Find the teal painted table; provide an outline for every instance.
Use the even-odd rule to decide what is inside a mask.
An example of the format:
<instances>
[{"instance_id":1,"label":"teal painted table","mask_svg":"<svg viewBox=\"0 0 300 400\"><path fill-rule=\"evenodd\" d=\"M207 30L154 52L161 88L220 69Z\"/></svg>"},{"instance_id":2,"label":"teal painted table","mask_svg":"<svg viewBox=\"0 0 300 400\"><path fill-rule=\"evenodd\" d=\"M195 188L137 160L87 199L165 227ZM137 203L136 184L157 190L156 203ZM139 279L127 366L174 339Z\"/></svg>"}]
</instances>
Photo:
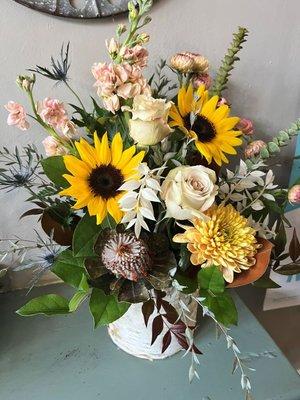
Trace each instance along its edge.
<instances>
[{"instance_id":1,"label":"teal painted table","mask_svg":"<svg viewBox=\"0 0 300 400\"><path fill-rule=\"evenodd\" d=\"M164 361L151 362L134 358L117 349L110 340L105 329L93 331L90 316L83 307L77 314L49 318L45 317L21 318L13 312L27 300L23 291L0 295L1 323L0 400L169 400L240 400L244 399L240 384L240 375L231 376L232 353L226 350L224 339L215 340L215 328L210 321L204 320L198 336L198 344L204 354L200 358L201 364L199 368L200 381L195 380L192 384L188 384L189 357L182 359L179 355ZM241 301L237 299L240 318L239 327L232 329L232 334L245 355L252 353L257 354L250 363L257 370L250 375L254 390L255 400L300 400L300 378L268 335ZM35 289L29 298L44 293L56 292L68 295L68 290L62 286ZM272 353L275 357L270 359L263 354L267 351Z\"/></svg>"}]
</instances>

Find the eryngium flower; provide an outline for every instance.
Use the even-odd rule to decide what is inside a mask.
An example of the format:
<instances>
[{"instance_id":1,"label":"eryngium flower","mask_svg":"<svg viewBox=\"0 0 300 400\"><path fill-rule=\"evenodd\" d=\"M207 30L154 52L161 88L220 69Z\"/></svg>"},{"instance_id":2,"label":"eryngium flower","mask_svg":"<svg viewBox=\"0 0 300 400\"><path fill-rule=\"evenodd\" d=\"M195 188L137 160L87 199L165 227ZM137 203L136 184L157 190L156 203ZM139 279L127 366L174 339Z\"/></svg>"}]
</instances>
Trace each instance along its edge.
<instances>
[{"instance_id":1,"label":"eryngium flower","mask_svg":"<svg viewBox=\"0 0 300 400\"><path fill-rule=\"evenodd\" d=\"M110 231L103 241L101 253L101 258L104 266L114 274L117 276L121 276L126 279L133 281L137 281L143 277L147 276L147 272L151 266L149 251L147 244L142 240L137 238L133 233L118 233L114 231Z\"/></svg>"},{"instance_id":2,"label":"eryngium flower","mask_svg":"<svg viewBox=\"0 0 300 400\"><path fill-rule=\"evenodd\" d=\"M187 227L183 234L178 234L173 238L174 242L181 243L187 243L187 247L191 253L191 263L203 268L215 265L219 266L225 280L230 283L234 280L234 273L239 273L252 267L256 263L255 256L259 247L260 247L255 237L255 230L248 225L247 219L240 215L230 204L226 206L215 206L208 210L206 214L210 219L208 222L201 219L195 219L192 227Z\"/></svg>"}]
</instances>

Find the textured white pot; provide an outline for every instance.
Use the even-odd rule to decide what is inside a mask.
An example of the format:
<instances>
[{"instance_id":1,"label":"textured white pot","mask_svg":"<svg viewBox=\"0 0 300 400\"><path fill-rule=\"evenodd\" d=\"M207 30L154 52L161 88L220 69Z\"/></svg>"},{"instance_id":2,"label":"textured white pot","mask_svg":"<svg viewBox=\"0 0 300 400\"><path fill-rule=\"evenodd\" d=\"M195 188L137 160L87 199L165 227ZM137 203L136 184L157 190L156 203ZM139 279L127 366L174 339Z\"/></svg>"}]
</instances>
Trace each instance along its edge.
<instances>
[{"instance_id":1,"label":"textured white pot","mask_svg":"<svg viewBox=\"0 0 300 400\"><path fill-rule=\"evenodd\" d=\"M170 345L162 355L162 343L163 337L167 330L165 325L162 332L157 338L154 344L151 347L152 331L152 321L158 314L155 310L149 319L148 325L146 328L142 312L142 303L137 304L132 304L128 311L119 319L108 325L108 332L113 342L122 350L136 357L151 360L155 360L164 359L173 355L182 350L182 348L172 334L172 336ZM196 321L197 306L194 302L189 305L190 311L190 318Z\"/></svg>"}]
</instances>

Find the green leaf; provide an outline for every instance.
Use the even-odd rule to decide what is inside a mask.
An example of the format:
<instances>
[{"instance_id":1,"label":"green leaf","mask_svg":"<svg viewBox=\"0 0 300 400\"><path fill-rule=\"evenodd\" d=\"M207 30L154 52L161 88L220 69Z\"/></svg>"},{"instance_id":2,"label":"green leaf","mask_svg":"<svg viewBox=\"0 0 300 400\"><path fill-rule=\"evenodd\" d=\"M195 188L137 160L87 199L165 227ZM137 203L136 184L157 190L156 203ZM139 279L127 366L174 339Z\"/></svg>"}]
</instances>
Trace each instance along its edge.
<instances>
[{"instance_id":1,"label":"green leaf","mask_svg":"<svg viewBox=\"0 0 300 400\"><path fill-rule=\"evenodd\" d=\"M200 293L202 289L212 293L216 295L219 294L223 293L225 289L225 282L223 276L221 272L217 266L212 266L210 267L201 269L198 273L198 281L200 289Z\"/></svg>"},{"instance_id":2,"label":"green leaf","mask_svg":"<svg viewBox=\"0 0 300 400\"><path fill-rule=\"evenodd\" d=\"M69 186L69 184L62 175L68 173L63 160L63 156L52 156L54 157L49 157L44 159L41 161L44 172L49 179L56 185L60 187L64 188Z\"/></svg>"},{"instance_id":3,"label":"green leaf","mask_svg":"<svg viewBox=\"0 0 300 400\"><path fill-rule=\"evenodd\" d=\"M83 273L81 281L79 285L79 290L86 292L88 292L90 287L89 286L86 275L84 274Z\"/></svg>"},{"instance_id":4,"label":"green leaf","mask_svg":"<svg viewBox=\"0 0 300 400\"><path fill-rule=\"evenodd\" d=\"M206 299L202 303L207 306L210 311L214 314L217 321L226 326L228 326L232 324L237 325L238 319L238 313L236 307L232 298L228 293L224 293L218 296L214 296L208 295Z\"/></svg>"},{"instance_id":5,"label":"green leaf","mask_svg":"<svg viewBox=\"0 0 300 400\"><path fill-rule=\"evenodd\" d=\"M193 279L179 272L177 272L174 277L174 278L180 285L186 287L181 291L185 294L189 294L193 293L197 290L198 286L198 282L195 276L195 279Z\"/></svg>"},{"instance_id":6,"label":"green leaf","mask_svg":"<svg viewBox=\"0 0 300 400\"><path fill-rule=\"evenodd\" d=\"M107 228L111 229L115 228L116 224L113 219L109 216L106 217L101 225L96 225L96 217L91 217L87 212L78 224L75 229L73 239L73 253L75 257L91 257L95 255L94 248L95 243L98 236L101 231Z\"/></svg>"},{"instance_id":7,"label":"green leaf","mask_svg":"<svg viewBox=\"0 0 300 400\"><path fill-rule=\"evenodd\" d=\"M31 316L39 314L43 314L48 316L60 314L65 314L69 313L69 304L68 300L61 296L54 294L49 294L42 296L38 297L31 300L26 304L18 310L17 309L16 313L22 316Z\"/></svg>"},{"instance_id":8,"label":"green leaf","mask_svg":"<svg viewBox=\"0 0 300 400\"><path fill-rule=\"evenodd\" d=\"M92 294L90 300L90 305L89 303L91 313L93 316L95 329L99 326L106 325L118 319L127 311L131 304L121 302L123 303L118 302L116 296L112 295L106 295L102 290L97 288L93 288Z\"/></svg>"},{"instance_id":9,"label":"green leaf","mask_svg":"<svg viewBox=\"0 0 300 400\"><path fill-rule=\"evenodd\" d=\"M80 290L81 291L76 292L69 302L69 311L72 312L76 311L78 308L82 303L88 296L88 293Z\"/></svg>"},{"instance_id":10,"label":"green leaf","mask_svg":"<svg viewBox=\"0 0 300 400\"><path fill-rule=\"evenodd\" d=\"M54 273L61 279L66 283L70 285L75 288L79 288L83 278L83 274L85 274L85 269L83 264L84 260L83 258L75 258L71 250L67 249L59 255L58 259L56 260L51 269L53 273Z\"/></svg>"},{"instance_id":11,"label":"green leaf","mask_svg":"<svg viewBox=\"0 0 300 400\"><path fill-rule=\"evenodd\" d=\"M275 252L275 256L278 257L285 249L287 241L285 228L284 225L283 221L280 221L276 228L277 233L274 242L275 242L275 246L274 250Z\"/></svg>"}]
</instances>

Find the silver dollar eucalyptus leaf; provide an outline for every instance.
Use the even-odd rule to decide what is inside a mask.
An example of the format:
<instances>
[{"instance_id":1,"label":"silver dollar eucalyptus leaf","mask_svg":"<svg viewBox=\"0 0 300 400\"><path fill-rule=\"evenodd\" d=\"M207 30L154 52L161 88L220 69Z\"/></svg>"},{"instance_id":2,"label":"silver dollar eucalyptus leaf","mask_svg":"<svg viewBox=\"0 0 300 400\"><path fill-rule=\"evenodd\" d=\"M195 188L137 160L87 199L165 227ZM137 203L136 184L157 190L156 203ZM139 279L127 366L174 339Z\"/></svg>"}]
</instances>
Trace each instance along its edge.
<instances>
[{"instance_id":1,"label":"silver dollar eucalyptus leaf","mask_svg":"<svg viewBox=\"0 0 300 400\"><path fill-rule=\"evenodd\" d=\"M117 14L126 11L129 0L14 0L16 2L33 9L55 15L57 16L75 18L99 18Z\"/></svg>"}]
</instances>

